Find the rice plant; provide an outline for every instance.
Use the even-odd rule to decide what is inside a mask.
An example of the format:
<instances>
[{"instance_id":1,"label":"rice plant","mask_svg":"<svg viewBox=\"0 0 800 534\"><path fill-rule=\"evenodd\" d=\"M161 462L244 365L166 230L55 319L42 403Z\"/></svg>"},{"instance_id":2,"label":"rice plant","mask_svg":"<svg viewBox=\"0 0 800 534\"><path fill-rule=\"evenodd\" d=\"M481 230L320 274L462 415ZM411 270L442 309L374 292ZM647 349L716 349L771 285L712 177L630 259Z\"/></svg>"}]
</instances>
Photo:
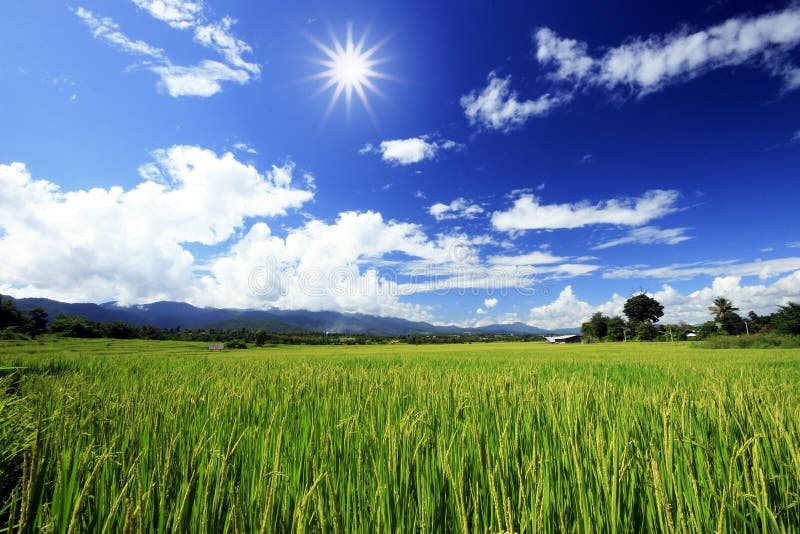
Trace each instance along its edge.
<instances>
[{"instance_id":1,"label":"rice plant","mask_svg":"<svg viewBox=\"0 0 800 534\"><path fill-rule=\"evenodd\" d=\"M205 346L188 343L92 340L0 345L0 429L4 453L0 532L10 532L791 532L800 530L800 349L714 351L687 344L617 344L555 347L526 343L455 346L279 347L209 355Z\"/></svg>"}]
</instances>

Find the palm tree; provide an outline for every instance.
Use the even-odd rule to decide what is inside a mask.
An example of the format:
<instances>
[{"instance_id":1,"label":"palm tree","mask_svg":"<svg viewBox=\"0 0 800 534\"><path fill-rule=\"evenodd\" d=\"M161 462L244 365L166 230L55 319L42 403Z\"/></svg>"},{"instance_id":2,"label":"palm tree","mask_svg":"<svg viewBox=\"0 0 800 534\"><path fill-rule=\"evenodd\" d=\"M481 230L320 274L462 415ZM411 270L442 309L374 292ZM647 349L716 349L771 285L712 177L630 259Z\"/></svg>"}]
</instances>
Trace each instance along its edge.
<instances>
[{"instance_id":1,"label":"palm tree","mask_svg":"<svg viewBox=\"0 0 800 534\"><path fill-rule=\"evenodd\" d=\"M713 302L714 305L708 308L709 310L714 316L717 322L723 322L727 315L739 310L739 308L735 307L731 301L723 297L716 297Z\"/></svg>"}]
</instances>

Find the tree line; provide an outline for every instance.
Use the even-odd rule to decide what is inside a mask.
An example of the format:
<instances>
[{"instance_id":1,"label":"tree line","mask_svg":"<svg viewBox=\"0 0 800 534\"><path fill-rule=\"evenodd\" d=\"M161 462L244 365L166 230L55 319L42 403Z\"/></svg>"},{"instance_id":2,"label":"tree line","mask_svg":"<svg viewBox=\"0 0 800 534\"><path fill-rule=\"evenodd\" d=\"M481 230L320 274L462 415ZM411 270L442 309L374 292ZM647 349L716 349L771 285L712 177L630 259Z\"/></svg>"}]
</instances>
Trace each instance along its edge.
<instances>
[{"instance_id":1,"label":"tree line","mask_svg":"<svg viewBox=\"0 0 800 534\"><path fill-rule=\"evenodd\" d=\"M589 341L622 341L631 340L650 341L661 340L665 341L693 339L707 339L713 336L736 336L744 334L771 333L782 335L800 335L800 304L793 302L778 306L778 310L772 314L760 315L751 310L745 319L736 313L739 309L726 297L716 297L708 309L714 319L695 327L686 323L656 325L664 313L663 305L653 298L643 293L639 293L628 299L622 310L627 320L619 316L610 317L598 312L580 327L584 338Z\"/></svg>"},{"instance_id":2,"label":"tree line","mask_svg":"<svg viewBox=\"0 0 800 534\"><path fill-rule=\"evenodd\" d=\"M411 344L438 344L513 341L542 341L544 337L533 335L494 334L414 334L395 336L388 336L364 334L347 334L316 332L296 332L290 333L268 332L263 329L253 330L247 328L186 330L180 327L170 328L157 328L149 325L139 326L118 321L108 322L97 322L78 316L60 314L50 321L46 311L40 307L25 312L17 309L13 301L0 296L0 339L24 339L46 334L77 338L144 339L151 340L171 340L225 343L228 348L247 348L248 344L254 344L258 346L295 344L320 345L357 345L390 343L394 340Z\"/></svg>"}]
</instances>

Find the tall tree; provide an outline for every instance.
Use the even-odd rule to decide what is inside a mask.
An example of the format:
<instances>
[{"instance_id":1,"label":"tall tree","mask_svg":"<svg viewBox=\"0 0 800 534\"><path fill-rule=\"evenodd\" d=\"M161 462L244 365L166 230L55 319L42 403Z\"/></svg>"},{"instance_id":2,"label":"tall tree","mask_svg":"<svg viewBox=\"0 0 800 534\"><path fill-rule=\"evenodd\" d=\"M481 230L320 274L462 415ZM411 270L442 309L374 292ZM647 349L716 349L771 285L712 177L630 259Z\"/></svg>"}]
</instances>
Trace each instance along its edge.
<instances>
[{"instance_id":1,"label":"tall tree","mask_svg":"<svg viewBox=\"0 0 800 534\"><path fill-rule=\"evenodd\" d=\"M582 324L582 333L586 338L600 340L606 337L608 329L608 325L607 325L609 318L605 316L602 313L598 312L592 316L588 322Z\"/></svg>"},{"instance_id":2,"label":"tall tree","mask_svg":"<svg viewBox=\"0 0 800 534\"><path fill-rule=\"evenodd\" d=\"M772 315L771 324L777 332L788 334L800 335L800 303L792 302L788 302L787 305L779 306L780 309Z\"/></svg>"},{"instance_id":3,"label":"tall tree","mask_svg":"<svg viewBox=\"0 0 800 534\"><path fill-rule=\"evenodd\" d=\"M663 315L663 306L657 300L642 293L640 293L628 299L624 305L623 312L631 322L636 323L647 322L656 323Z\"/></svg>"},{"instance_id":4,"label":"tall tree","mask_svg":"<svg viewBox=\"0 0 800 534\"><path fill-rule=\"evenodd\" d=\"M267 334L264 329L260 329L255 332L254 336L256 345L260 347L264 345L267 339Z\"/></svg>"},{"instance_id":5,"label":"tall tree","mask_svg":"<svg viewBox=\"0 0 800 534\"><path fill-rule=\"evenodd\" d=\"M30 320L28 327L28 331L33 337L44 333L47 331L48 321L48 313L41 306L28 311L28 313Z\"/></svg>"},{"instance_id":6,"label":"tall tree","mask_svg":"<svg viewBox=\"0 0 800 534\"><path fill-rule=\"evenodd\" d=\"M714 317L715 321L720 323L724 323L727 315L739 310L739 308L734 306L732 302L726 298L717 296L713 302L713 306L708 308Z\"/></svg>"},{"instance_id":7,"label":"tall tree","mask_svg":"<svg viewBox=\"0 0 800 534\"><path fill-rule=\"evenodd\" d=\"M8 298L3 299L3 295L0 295L0 330L7 328L19 328L25 326L27 320L15 305L14 301Z\"/></svg>"},{"instance_id":8,"label":"tall tree","mask_svg":"<svg viewBox=\"0 0 800 534\"><path fill-rule=\"evenodd\" d=\"M610 341L621 341L625 340L626 334L625 335L626 327L624 320L620 316L615 316L608 319L607 324L607 339Z\"/></svg>"}]
</instances>

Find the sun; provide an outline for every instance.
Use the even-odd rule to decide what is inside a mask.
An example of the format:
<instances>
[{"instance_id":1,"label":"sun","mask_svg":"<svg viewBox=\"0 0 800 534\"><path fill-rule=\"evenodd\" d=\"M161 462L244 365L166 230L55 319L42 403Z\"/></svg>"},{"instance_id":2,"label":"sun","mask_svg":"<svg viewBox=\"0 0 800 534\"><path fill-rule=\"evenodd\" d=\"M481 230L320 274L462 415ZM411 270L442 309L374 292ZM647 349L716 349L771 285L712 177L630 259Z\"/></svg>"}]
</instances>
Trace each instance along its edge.
<instances>
[{"instance_id":1,"label":"sun","mask_svg":"<svg viewBox=\"0 0 800 534\"><path fill-rule=\"evenodd\" d=\"M344 96L348 116L349 116L354 92L373 120L375 116L368 98L367 90L384 98L384 96L375 84L372 79L392 79L390 75L374 70L376 66L386 61L386 59L375 57L376 52L385 44L386 38L370 48L365 47L368 31L364 32L357 43L353 38L352 25L348 24L344 46L331 30L331 46L326 45L309 36L313 44L324 54L325 58L311 60L326 69L310 78L326 80L319 90L319 94L332 89L330 100L325 115L326 119L340 98Z\"/></svg>"}]
</instances>

